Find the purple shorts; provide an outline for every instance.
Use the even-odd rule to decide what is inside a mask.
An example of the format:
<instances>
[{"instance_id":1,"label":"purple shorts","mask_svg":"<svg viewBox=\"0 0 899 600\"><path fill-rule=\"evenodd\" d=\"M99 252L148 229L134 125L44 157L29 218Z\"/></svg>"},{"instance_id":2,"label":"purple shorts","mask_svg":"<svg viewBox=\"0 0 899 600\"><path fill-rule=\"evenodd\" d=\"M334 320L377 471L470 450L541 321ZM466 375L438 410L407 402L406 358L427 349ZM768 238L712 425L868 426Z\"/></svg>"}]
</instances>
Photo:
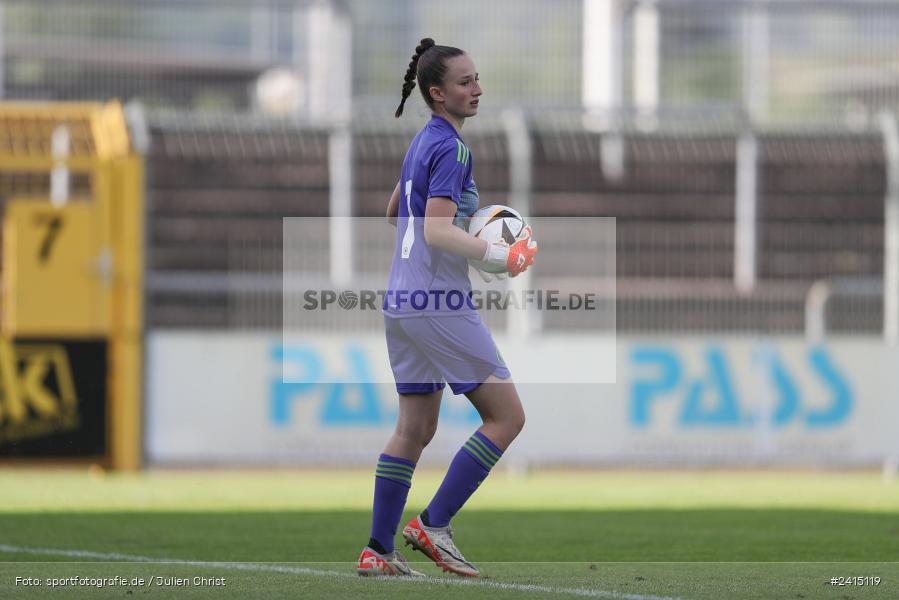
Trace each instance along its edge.
<instances>
[{"instance_id":1,"label":"purple shorts","mask_svg":"<svg viewBox=\"0 0 899 600\"><path fill-rule=\"evenodd\" d=\"M491 375L501 379L509 379L510 373L501 357L490 333L478 313L443 317L431 317L423 316L407 318L385 317L386 339L390 361L399 394L423 394L443 389L447 381L454 394L465 394L475 389Z\"/></svg>"}]
</instances>

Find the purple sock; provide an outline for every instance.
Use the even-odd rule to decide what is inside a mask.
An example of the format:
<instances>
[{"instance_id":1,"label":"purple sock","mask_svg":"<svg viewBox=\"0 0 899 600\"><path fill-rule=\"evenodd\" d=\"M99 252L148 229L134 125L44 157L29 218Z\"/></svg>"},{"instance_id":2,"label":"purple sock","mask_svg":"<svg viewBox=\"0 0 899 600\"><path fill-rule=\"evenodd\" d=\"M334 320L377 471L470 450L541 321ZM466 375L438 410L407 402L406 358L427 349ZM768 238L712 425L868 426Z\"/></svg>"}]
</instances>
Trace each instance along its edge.
<instances>
[{"instance_id":1,"label":"purple sock","mask_svg":"<svg viewBox=\"0 0 899 600\"><path fill-rule=\"evenodd\" d=\"M426 510L428 526L437 527L445 527L487 476L490 470L502 456L502 451L498 448L485 436L477 430L465 443L455 456L440 487Z\"/></svg>"},{"instance_id":2,"label":"purple sock","mask_svg":"<svg viewBox=\"0 0 899 600\"><path fill-rule=\"evenodd\" d=\"M372 548L380 552L389 553L394 550L394 539L411 484L411 480L416 463L402 458L381 454L377 465L376 472L371 534L371 538L380 548Z\"/></svg>"}]
</instances>

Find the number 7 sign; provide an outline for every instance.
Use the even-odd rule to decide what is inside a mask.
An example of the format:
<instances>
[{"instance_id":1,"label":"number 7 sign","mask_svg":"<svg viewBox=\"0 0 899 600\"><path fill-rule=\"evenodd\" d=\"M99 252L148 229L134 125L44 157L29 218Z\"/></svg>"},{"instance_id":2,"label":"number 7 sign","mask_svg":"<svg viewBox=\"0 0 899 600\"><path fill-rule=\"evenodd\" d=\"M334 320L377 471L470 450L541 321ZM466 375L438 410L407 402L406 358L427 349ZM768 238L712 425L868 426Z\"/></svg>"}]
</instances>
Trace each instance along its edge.
<instances>
[{"instance_id":1,"label":"number 7 sign","mask_svg":"<svg viewBox=\"0 0 899 600\"><path fill-rule=\"evenodd\" d=\"M101 270L102 242L99 238L101 215L95 203L71 202L62 207L55 207L43 200L14 200L7 205L3 223L3 261L4 295L2 308L4 332L12 336L100 336L107 334L109 322L109 285Z\"/></svg>"}]
</instances>

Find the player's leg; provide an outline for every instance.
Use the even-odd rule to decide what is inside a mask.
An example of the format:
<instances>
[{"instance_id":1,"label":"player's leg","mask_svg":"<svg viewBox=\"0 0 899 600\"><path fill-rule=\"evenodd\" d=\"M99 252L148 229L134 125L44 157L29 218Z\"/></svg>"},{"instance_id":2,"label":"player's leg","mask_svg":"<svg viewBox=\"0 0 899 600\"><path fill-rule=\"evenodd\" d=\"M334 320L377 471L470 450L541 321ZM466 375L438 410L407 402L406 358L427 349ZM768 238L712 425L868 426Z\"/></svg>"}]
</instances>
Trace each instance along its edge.
<instances>
[{"instance_id":1,"label":"player's leg","mask_svg":"<svg viewBox=\"0 0 899 600\"><path fill-rule=\"evenodd\" d=\"M394 539L405 504L415 467L422 450L430 441L436 429L441 397L445 385L433 366L419 350L403 325L403 319L385 318L385 329L388 352L399 396L399 412L395 430L379 458L376 470L371 533L368 545L362 551L357 568L359 574L407 575L413 574L394 547Z\"/></svg>"},{"instance_id":2,"label":"player's leg","mask_svg":"<svg viewBox=\"0 0 899 600\"><path fill-rule=\"evenodd\" d=\"M486 478L506 450L523 428L525 419L524 411L514 384L510 378L504 379L491 375L485 382L465 394L482 417L483 424L463 445L454 458L443 482L423 515L425 525L433 527L445 527Z\"/></svg>"},{"instance_id":3,"label":"player's leg","mask_svg":"<svg viewBox=\"0 0 899 600\"><path fill-rule=\"evenodd\" d=\"M446 357L430 359L435 365L439 364L454 393L466 395L482 418L483 425L470 436L454 458L443 483L422 516L426 526L445 527L485 478L523 428L525 419L524 411L514 383L489 331L478 315L455 320L453 332L448 335L452 350L462 355L462 360L450 360ZM441 321L436 327L444 326Z\"/></svg>"},{"instance_id":4,"label":"player's leg","mask_svg":"<svg viewBox=\"0 0 899 600\"><path fill-rule=\"evenodd\" d=\"M504 380L492 375L484 383L465 393L481 416L484 423L465 443L455 456L439 489L425 510L404 527L403 536L413 547L423 552L444 569L465 576L477 576L480 572L471 562L467 561L454 542L450 521L486 478L492 468L524 426L524 412L515 387L510 378Z\"/></svg>"},{"instance_id":5,"label":"player's leg","mask_svg":"<svg viewBox=\"0 0 899 600\"><path fill-rule=\"evenodd\" d=\"M399 394L399 412L395 429L384 449L384 453L392 456L401 457L414 463L418 461L421 453L431 440L436 432L441 400L443 393L443 386L431 392L422 394Z\"/></svg>"},{"instance_id":6,"label":"player's leg","mask_svg":"<svg viewBox=\"0 0 899 600\"><path fill-rule=\"evenodd\" d=\"M376 470L370 539L359 558L357 572L362 575L416 575L420 574L410 569L401 554L394 549L394 540L410 487L414 469L422 451L431 440L436 430L442 392L442 388L430 392L418 394L400 394L398 420L394 431L380 456Z\"/></svg>"},{"instance_id":7,"label":"player's leg","mask_svg":"<svg viewBox=\"0 0 899 600\"><path fill-rule=\"evenodd\" d=\"M514 383L511 378L503 379L491 375L484 383L466 394L468 398L481 416L483 424L478 431L488 438L495 447L503 452L507 449L522 430L525 423L525 413Z\"/></svg>"},{"instance_id":8,"label":"player's leg","mask_svg":"<svg viewBox=\"0 0 899 600\"><path fill-rule=\"evenodd\" d=\"M402 536L417 549L422 551L443 568L461 575L477 576L478 569L465 559L453 542L453 536L449 521L478 487L523 426L524 414L514 385L489 332L477 314L452 318L418 319L417 327L422 330L421 339L437 339L441 343L424 346L429 358L440 370L456 394L467 394L485 422L465 443L454 458L440 487L426 510L404 527ZM433 335L425 335L426 329L435 331Z\"/></svg>"}]
</instances>

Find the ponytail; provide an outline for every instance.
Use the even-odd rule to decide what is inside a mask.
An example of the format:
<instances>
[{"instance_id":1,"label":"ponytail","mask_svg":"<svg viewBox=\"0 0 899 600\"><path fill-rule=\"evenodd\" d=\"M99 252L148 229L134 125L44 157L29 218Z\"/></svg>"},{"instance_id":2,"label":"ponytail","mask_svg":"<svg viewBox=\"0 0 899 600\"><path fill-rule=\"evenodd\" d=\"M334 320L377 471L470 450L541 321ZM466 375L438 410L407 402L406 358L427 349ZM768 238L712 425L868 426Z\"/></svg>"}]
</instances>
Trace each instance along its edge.
<instances>
[{"instance_id":1,"label":"ponytail","mask_svg":"<svg viewBox=\"0 0 899 600\"><path fill-rule=\"evenodd\" d=\"M419 59L428 49L435 46L435 41L431 38L423 38L415 49L415 53L412 57L405 75L403 84L401 101L395 113L395 118L399 118L402 114L405 103L415 86L415 81Z\"/></svg>"}]
</instances>

